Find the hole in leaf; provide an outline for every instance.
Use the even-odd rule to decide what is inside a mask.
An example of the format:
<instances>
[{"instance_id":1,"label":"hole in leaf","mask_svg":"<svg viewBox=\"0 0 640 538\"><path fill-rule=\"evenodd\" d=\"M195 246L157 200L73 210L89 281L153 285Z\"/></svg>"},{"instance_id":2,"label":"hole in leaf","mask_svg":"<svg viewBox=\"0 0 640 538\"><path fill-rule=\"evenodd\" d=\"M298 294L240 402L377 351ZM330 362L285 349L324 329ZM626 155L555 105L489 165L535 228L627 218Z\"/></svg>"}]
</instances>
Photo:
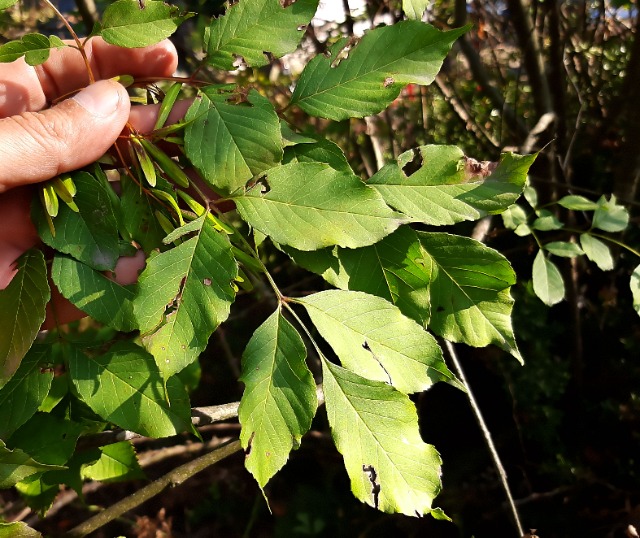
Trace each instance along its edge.
<instances>
[{"instance_id":1,"label":"hole in leaf","mask_svg":"<svg viewBox=\"0 0 640 538\"><path fill-rule=\"evenodd\" d=\"M330 65L331 68L336 68L343 60L347 60L352 49L355 47L359 40L359 38L354 36L350 37L341 49L333 60Z\"/></svg>"},{"instance_id":2,"label":"hole in leaf","mask_svg":"<svg viewBox=\"0 0 640 538\"><path fill-rule=\"evenodd\" d=\"M422 154L418 148L415 148L412 150L413 154L413 158L402 167L403 173L408 177L419 170L424 165Z\"/></svg>"},{"instance_id":3,"label":"hole in leaf","mask_svg":"<svg viewBox=\"0 0 640 538\"><path fill-rule=\"evenodd\" d=\"M275 61L275 57L274 56L271 52L267 51L263 51L263 54L269 63L273 63Z\"/></svg>"},{"instance_id":4,"label":"hole in leaf","mask_svg":"<svg viewBox=\"0 0 640 538\"><path fill-rule=\"evenodd\" d=\"M302 24L297 27L297 31L302 31L306 30L307 26L308 25Z\"/></svg>"},{"instance_id":5,"label":"hole in leaf","mask_svg":"<svg viewBox=\"0 0 640 538\"><path fill-rule=\"evenodd\" d=\"M381 487L378 481L377 473L375 469L371 464L367 466L363 464L363 471L367 476L371 484L371 492L373 499L374 507L378 510L379 502L379 494L381 490Z\"/></svg>"},{"instance_id":6,"label":"hole in leaf","mask_svg":"<svg viewBox=\"0 0 640 538\"><path fill-rule=\"evenodd\" d=\"M203 280L203 284L206 286L211 286L212 282L213 281L209 278L204 278Z\"/></svg>"},{"instance_id":7,"label":"hole in leaf","mask_svg":"<svg viewBox=\"0 0 640 538\"><path fill-rule=\"evenodd\" d=\"M252 450L252 445L255 435L255 431L253 431L249 439L247 447L245 451L245 457L248 457L250 454Z\"/></svg>"},{"instance_id":8,"label":"hole in leaf","mask_svg":"<svg viewBox=\"0 0 640 538\"><path fill-rule=\"evenodd\" d=\"M394 77L386 77L383 83L383 87L386 88L387 88L395 83L395 80L392 78Z\"/></svg>"},{"instance_id":9,"label":"hole in leaf","mask_svg":"<svg viewBox=\"0 0 640 538\"><path fill-rule=\"evenodd\" d=\"M254 187L259 189L261 195L264 195L270 192L270 186L268 182L266 174L258 178L255 182Z\"/></svg>"},{"instance_id":10,"label":"hole in leaf","mask_svg":"<svg viewBox=\"0 0 640 538\"><path fill-rule=\"evenodd\" d=\"M237 69L246 69L248 66L243 56L237 54L233 54L233 64L231 65Z\"/></svg>"},{"instance_id":11,"label":"hole in leaf","mask_svg":"<svg viewBox=\"0 0 640 538\"><path fill-rule=\"evenodd\" d=\"M392 379L390 374L385 367L381 361L373 351L370 347L366 339L362 346L363 348L370 353L373 359L375 360L386 375L388 379L386 382L387 384L392 385Z\"/></svg>"}]
</instances>

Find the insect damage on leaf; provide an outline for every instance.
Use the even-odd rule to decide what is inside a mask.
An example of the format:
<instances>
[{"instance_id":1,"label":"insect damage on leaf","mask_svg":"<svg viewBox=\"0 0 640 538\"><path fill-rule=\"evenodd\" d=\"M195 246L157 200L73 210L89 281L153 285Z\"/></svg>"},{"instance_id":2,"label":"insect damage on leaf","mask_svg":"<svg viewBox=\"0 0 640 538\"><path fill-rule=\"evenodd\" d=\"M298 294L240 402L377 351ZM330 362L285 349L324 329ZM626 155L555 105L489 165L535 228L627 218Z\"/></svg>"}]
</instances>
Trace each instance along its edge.
<instances>
[{"instance_id":1,"label":"insect damage on leaf","mask_svg":"<svg viewBox=\"0 0 640 538\"><path fill-rule=\"evenodd\" d=\"M464 156L460 165L464 168L465 178L467 182L479 179L484 179L490 175L498 167L498 162L486 161L477 161L476 159Z\"/></svg>"},{"instance_id":2,"label":"insect damage on leaf","mask_svg":"<svg viewBox=\"0 0 640 538\"><path fill-rule=\"evenodd\" d=\"M424 162L422 153L419 148L413 148L412 152L413 156L411 160L406 163L401 169L407 178L422 168Z\"/></svg>"},{"instance_id":3,"label":"insect damage on leaf","mask_svg":"<svg viewBox=\"0 0 640 538\"><path fill-rule=\"evenodd\" d=\"M371 348L366 340L362 345L363 349L369 352L374 360L375 360L386 375L388 379L387 384L391 385L393 384L391 376L389 372L385 367L383 363L376 355Z\"/></svg>"},{"instance_id":4,"label":"insect damage on leaf","mask_svg":"<svg viewBox=\"0 0 640 538\"><path fill-rule=\"evenodd\" d=\"M366 474L371 484L371 493L373 498L373 502L374 508L378 509L379 503L379 495L381 490L381 486L378 481L377 473L375 469L372 465L367 465L369 466L363 464L362 468L364 473Z\"/></svg>"},{"instance_id":5,"label":"insect damage on leaf","mask_svg":"<svg viewBox=\"0 0 640 538\"><path fill-rule=\"evenodd\" d=\"M330 65L331 68L337 68L342 61L348 59L349 55L351 51L359 42L360 38L355 36L351 36L344 44L342 48L338 52L333 60Z\"/></svg>"}]
</instances>

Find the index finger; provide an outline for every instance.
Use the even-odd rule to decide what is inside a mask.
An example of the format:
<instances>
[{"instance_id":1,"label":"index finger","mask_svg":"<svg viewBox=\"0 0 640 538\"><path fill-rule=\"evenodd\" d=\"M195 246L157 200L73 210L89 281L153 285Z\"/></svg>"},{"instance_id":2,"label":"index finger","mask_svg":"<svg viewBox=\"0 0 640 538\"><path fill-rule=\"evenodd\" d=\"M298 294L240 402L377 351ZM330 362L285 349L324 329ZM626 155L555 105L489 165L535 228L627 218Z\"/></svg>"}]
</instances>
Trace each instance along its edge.
<instances>
[{"instance_id":1,"label":"index finger","mask_svg":"<svg viewBox=\"0 0 640 538\"><path fill-rule=\"evenodd\" d=\"M90 82L84 59L78 50L72 47L52 50L49 59L41 65L34 67L30 66L22 59L6 64L0 64L0 117L5 117L29 111L41 110L56 98L87 86ZM137 77L167 77L173 74L177 66L177 53L173 44L168 40L143 48L128 49L109 44L99 37L89 39L85 46L85 51L92 71L96 80L109 78L125 73ZM76 44L68 40L67 44Z\"/></svg>"}]
</instances>

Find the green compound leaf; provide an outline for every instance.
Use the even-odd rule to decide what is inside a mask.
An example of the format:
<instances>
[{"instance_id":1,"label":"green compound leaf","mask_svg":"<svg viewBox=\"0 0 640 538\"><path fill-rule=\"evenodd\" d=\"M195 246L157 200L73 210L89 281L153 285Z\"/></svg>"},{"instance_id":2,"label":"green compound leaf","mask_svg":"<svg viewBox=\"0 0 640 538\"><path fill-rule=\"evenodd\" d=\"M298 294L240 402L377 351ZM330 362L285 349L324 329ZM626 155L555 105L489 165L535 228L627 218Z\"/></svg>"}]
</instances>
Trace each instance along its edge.
<instances>
[{"instance_id":1,"label":"green compound leaf","mask_svg":"<svg viewBox=\"0 0 640 538\"><path fill-rule=\"evenodd\" d=\"M44 63L49 57L51 49L65 47L66 45L61 39L56 36L47 36L37 33L32 33L24 36L19 40L12 41L0 46L0 63L12 62L24 56L26 63L32 66L35 66ZM1 1L0 3L0 9L4 9Z\"/></svg>"},{"instance_id":2,"label":"green compound leaf","mask_svg":"<svg viewBox=\"0 0 640 538\"><path fill-rule=\"evenodd\" d=\"M284 250L292 257L297 264L322 276L328 282L337 288L363 292L383 298L393 303L406 315L424 326L428 323L430 316L430 298L429 285L431 281L431 266L424 265L424 251L419 242L416 234L409 226L402 226L392 234L371 246L355 249L350 249L337 247L309 252L300 251L288 247Z\"/></svg>"},{"instance_id":3,"label":"green compound leaf","mask_svg":"<svg viewBox=\"0 0 640 538\"><path fill-rule=\"evenodd\" d=\"M203 216L179 229L164 240L170 242L181 234L194 233L191 237L172 249L150 257L144 270L140 276L137 295L134 301L134 312L141 331L144 335L143 343L154 356L165 380L195 361L206 346L211 334L228 316L235 294L232 284L239 271L227 237L217 232L210 220Z\"/></svg>"},{"instance_id":4,"label":"green compound leaf","mask_svg":"<svg viewBox=\"0 0 640 538\"><path fill-rule=\"evenodd\" d=\"M48 357L48 347L36 345L29 350L13 377L0 391L0 409L2 409L2 420L0 420L0 439L6 439L22 425L34 415L47 396L52 383L53 375L53 370L42 370L41 366Z\"/></svg>"},{"instance_id":5,"label":"green compound leaf","mask_svg":"<svg viewBox=\"0 0 640 538\"><path fill-rule=\"evenodd\" d=\"M0 388L4 386L18 369L23 358L28 351L36 337L46 315L46 306L50 298L50 291L47 279L47 269L43 254L38 250L29 250L16 261L17 267L17 272L7 287L0 292Z\"/></svg>"},{"instance_id":6,"label":"green compound leaf","mask_svg":"<svg viewBox=\"0 0 640 538\"><path fill-rule=\"evenodd\" d=\"M135 286L125 286L121 285L81 262L65 255L57 254L54 258L51 273L53 281L63 296L79 308L98 321L123 332L130 332L136 328L136 323L133 314L133 302Z\"/></svg>"},{"instance_id":7,"label":"green compound leaf","mask_svg":"<svg viewBox=\"0 0 640 538\"><path fill-rule=\"evenodd\" d=\"M319 54L305 67L295 88L290 104L297 105L311 115L338 120L375 114L383 110L397 97L404 86L411 83L427 85L433 81L455 39L467 31L468 27L442 32L427 24L416 21L403 21L391 26L378 28L367 32L358 43L343 38L331 47L328 56Z\"/></svg>"},{"instance_id":8,"label":"green compound leaf","mask_svg":"<svg viewBox=\"0 0 640 538\"><path fill-rule=\"evenodd\" d=\"M245 465L255 478L261 488L284 466L291 450L299 447L302 437L309 429L317 407L317 400L314 379L305 363L306 351L303 341L297 331L277 310L254 333L243 355L241 381L246 385L239 409L239 419L242 426L240 440L247 453Z\"/></svg>"},{"instance_id":9,"label":"green compound leaf","mask_svg":"<svg viewBox=\"0 0 640 538\"><path fill-rule=\"evenodd\" d=\"M42 538L42 534L29 526L23 522L16 522L8 523L0 522L0 538ZM0 9L2 9L1 4L0 5Z\"/></svg>"},{"instance_id":10,"label":"green compound leaf","mask_svg":"<svg viewBox=\"0 0 640 538\"><path fill-rule=\"evenodd\" d=\"M594 262L601 270L605 271L612 270L614 266L614 261L609 248L605 243L589 234L590 233L584 233L580 235L580 244L588 259Z\"/></svg>"},{"instance_id":11,"label":"green compound leaf","mask_svg":"<svg viewBox=\"0 0 640 538\"><path fill-rule=\"evenodd\" d=\"M359 500L384 512L397 512L412 516L426 514L431 511L433 500L440 490L441 459L434 447L423 442L419 433L417 412L409 398L385 383L365 379L325 360L323 362L323 387L328 418L334 441L338 450L343 456L346 469L351 481L352 492Z\"/></svg>"},{"instance_id":12,"label":"green compound leaf","mask_svg":"<svg viewBox=\"0 0 640 538\"><path fill-rule=\"evenodd\" d=\"M181 15L178 8L160 1L150 0L117 0L105 9L102 19L100 34L106 42L119 46L130 48L145 47L159 42L173 34L179 25L194 14L187 14Z\"/></svg>"},{"instance_id":13,"label":"green compound leaf","mask_svg":"<svg viewBox=\"0 0 640 538\"><path fill-rule=\"evenodd\" d=\"M60 252L67 254L97 270L113 270L119 255L119 241L117 217L117 210L113 202L113 193L109 192L110 187L106 181L102 181L86 172L75 172L72 176L78 190L74 200L80 212L75 212L65 204L61 204L58 216L54 220L56 234L52 235L40 205L36 203L32 205L32 217L42 240L49 246Z\"/></svg>"},{"instance_id":14,"label":"green compound leaf","mask_svg":"<svg viewBox=\"0 0 640 538\"><path fill-rule=\"evenodd\" d=\"M224 16L213 19L205 37L205 48L208 63L221 69L232 70L237 57L242 57L248 66L257 67L269 64L272 56L277 58L295 50L304 35L304 29L314 15L318 5L318 0L297 0L284 9L280 0L242 0L230 6Z\"/></svg>"},{"instance_id":15,"label":"green compound leaf","mask_svg":"<svg viewBox=\"0 0 640 538\"><path fill-rule=\"evenodd\" d=\"M414 220L434 225L448 225L463 221L476 220L486 215L499 213L512 205L522 192L526 179L527 171L535 159L536 155L520 156L509 153L503 154L497 167L492 163L482 163L465 157L461 150L454 146L441 146L431 145L418 147L399 156L397 162L386 165L369 180L368 184L378 190L389 205Z\"/></svg>"},{"instance_id":16,"label":"green compound leaf","mask_svg":"<svg viewBox=\"0 0 640 538\"><path fill-rule=\"evenodd\" d=\"M507 259L499 253L472 239L443 233L430 233L416 232L425 255L422 261L431 270L432 278L430 286L431 316L429 327L433 332L448 340L478 347L494 344L507 351L521 362L522 358L515 342L511 320L513 304L509 289L516 281L516 276Z\"/></svg>"},{"instance_id":17,"label":"green compound leaf","mask_svg":"<svg viewBox=\"0 0 640 538\"><path fill-rule=\"evenodd\" d=\"M182 383L176 378L170 378L164 382L152 356L143 349L131 342L121 341L113 345L107 353L98 357L91 359L74 348L70 354L69 367L72 380L76 390L84 402L96 413L105 420L125 429L150 437L165 437L191 430L190 407L188 395Z\"/></svg>"},{"instance_id":18,"label":"green compound leaf","mask_svg":"<svg viewBox=\"0 0 640 538\"><path fill-rule=\"evenodd\" d=\"M26 478L35 474L51 470L63 470L63 466L44 464L35 460L28 454L18 448L11 450L7 448L5 442L0 439L0 488L3 489L11 487L20 482Z\"/></svg>"},{"instance_id":19,"label":"green compound leaf","mask_svg":"<svg viewBox=\"0 0 640 538\"><path fill-rule=\"evenodd\" d=\"M532 272L533 288L535 293L546 305L551 306L558 303L564 299L565 291L564 281L560 272L556 265L545 256L542 250L539 250L534 260Z\"/></svg>"},{"instance_id":20,"label":"green compound leaf","mask_svg":"<svg viewBox=\"0 0 640 538\"><path fill-rule=\"evenodd\" d=\"M631 275L630 284L630 288L632 295L633 303L633 307L640 316L640 265L633 270Z\"/></svg>"},{"instance_id":21,"label":"green compound leaf","mask_svg":"<svg viewBox=\"0 0 640 538\"><path fill-rule=\"evenodd\" d=\"M246 193L233 197L242 218L259 231L271 237L274 241L303 250L313 250L333 245L353 248L374 243L395 230L401 222L400 216L389 208L375 190L368 187L354 174L337 171L324 163L292 163L269 170Z\"/></svg>"},{"instance_id":22,"label":"green compound leaf","mask_svg":"<svg viewBox=\"0 0 640 538\"><path fill-rule=\"evenodd\" d=\"M585 211L594 210L598 208L598 204L582 196L578 195L568 195L561 198L558 202L559 205L568 209L572 210Z\"/></svg>"},{"instance_id":23,"label":"green compound leaf","mask_svg":"<svg viewBox=\"0 0 640 538\"><path fill-rule=\"evenodd\" d=\"M609 232L619 232L624 230L627 226L629 222L629 213L625 207L617 204L615 195L611 195L610 201L603 196L598 200L593 219L593 227Z\"/></svg>"},{"instance_id":24,"label":"green compound leaf","mask_svg":"<svg viewBox=\"0 0 640 538\"><path fill-rule=\"evenodd\" d=\"M323 337L332 347L344 367L364 378L388 383L404 394L425 390L435 382L454 379L444 363L441 349L433 337L414 321L402 315L399 309L384 299L360 292L336 290L330 290L310 295L297 301L305 307L312 321Z\"/></svg>"},{"instance_id":25,"label":"green compound leaf","mask_svg":"<svg viewBox=\"0 0 640 538\"><path fill-rule=\"evenodd\" d=\"M185 131L185 151L190 160L207 182L226 191L231 192L245 185L253 176L278 164L282 160L283 151L279 120L272 104L255 90L251 90L248 97L249 107L245 104L231 104L226 101L230 94L219 95L216 88L203 90L188 111L185 120L188 124Z\"/></svg>"},{"instance_id":26,"label":"green compound leaf","mask_svg":"<svg viewBox=\"0 0 640 538\"><path fill-rule=\"evenodd\" d=\"M127 480L140 479L146 477L138 462L135 450L129 441L125 441L108 445L100 448L100 457L96 462L86 466L82 472L82 476L87 479L110 483Z\"/></svg>"}]
</instances>

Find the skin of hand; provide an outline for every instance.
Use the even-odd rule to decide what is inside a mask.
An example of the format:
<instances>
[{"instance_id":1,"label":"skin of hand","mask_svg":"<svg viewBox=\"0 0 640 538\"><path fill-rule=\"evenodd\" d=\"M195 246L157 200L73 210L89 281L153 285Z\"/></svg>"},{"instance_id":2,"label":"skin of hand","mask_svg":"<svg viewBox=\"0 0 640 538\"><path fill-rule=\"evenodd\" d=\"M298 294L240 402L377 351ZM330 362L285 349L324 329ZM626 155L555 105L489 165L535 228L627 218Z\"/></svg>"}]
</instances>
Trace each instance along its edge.
<instances>
[{"instance_id":1,"label":"skin of hand","mask_svg":"<svg viewBox=\"0 0 640 538\"><path fill-rule=\"evenodd\" d=\"M157 115L157 106L132 106L124 86L110 79L118 75L127 74L136 77L169 77L177 67L177 53L170 41L166 40L154 46L136 49L125 49L108 44L100 38L91 38L85 48L96 82L90 85L85 63L79 51L70 47L53 50L47 62L35 67L27 65L23 59L0 65L0 291L8 285L16 272L15 261L20 255L41 242L30 219L30 205L34 191L33 184L53 178L61 173L75 170L96 161L111 147L128 122L138 131L147 132L152 129ZM83 317L82 313L62 298L52 285L52 297L43 329ZM144 266L144 255L140 254L131 258L120 258L114 276L119 283L126 284L136 281L139 270ZM186 105L175 107L168 121L175 121L185 113ZM51 107L50 103L77 90L81 91Z\"/></svg>"}]
</instances>

